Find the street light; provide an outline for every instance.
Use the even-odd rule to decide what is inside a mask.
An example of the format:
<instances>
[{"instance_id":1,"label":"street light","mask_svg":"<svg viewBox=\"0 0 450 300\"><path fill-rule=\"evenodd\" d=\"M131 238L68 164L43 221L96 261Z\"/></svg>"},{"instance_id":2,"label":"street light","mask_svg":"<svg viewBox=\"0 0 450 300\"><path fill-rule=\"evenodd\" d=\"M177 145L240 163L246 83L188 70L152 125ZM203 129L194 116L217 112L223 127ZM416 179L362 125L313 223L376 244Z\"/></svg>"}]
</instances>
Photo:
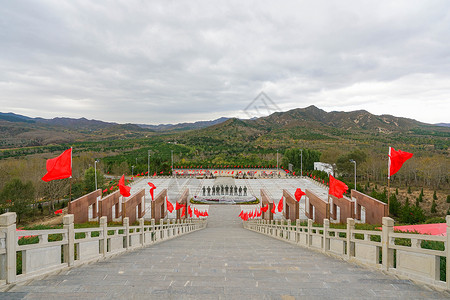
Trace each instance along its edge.
<instances>
[{"instance_id":1,"label":"street light","mask_svg":"<svg viewBox=\"0 0 450 300\"><path fill-rule=\"evenodd\" d=\"M148 173L148 179L150 175L150 166L149 168L150 164L150 150L148 150L148 170L147 175Z\"/></svg>"},{"instance_id":2,"label":"street light","mask_svg":"<svg viewBox=\"0 0 450 300\"><path fill-rule=\"evenodd\" d=\"M171 150L171 169L173 175L173 150Z\"/></svg>"},{"instance_id":3,"label":"street light","mask_svg":"<svg viewBox=\"0 0 450 300\"><path fill-rule=\"evenodd\" d=\"M134 168L135 166L131 166L132 168L132 176L133 178L133 174Z\"/></svg>"},{"instance_id":4,"label":"street light","mask_svg":"<svg viewBox=\"0 0 450 300\"><path fill-rule=\"evenodd\" d=\"M100 160L95 160L94 165L94 169L95 183L95 190L97 190L97 180L96 169L96 165L99 161Z\"/></svg>"},{"instance_id":5,"label":"street light","mask_svg":"<svg viewBox=\"0 0 450 300\"><path fill-rule=\"evenodd\" d=\"M278 162L278 149L277 152L277 173L279 171Z\"/></svg>"},{"instance_id":6,"label":"street light","mask_svg":"<svg viewBox=\"0 0 450 300\"><path fill-rule=\"evenodd\" d=\"M356 161L352 159L349 160L349 161L354 164L354 187L355 191L357 190L356 187Z\"/></svg>"},{"instance_id":7,"label":"street light","mask_svg":"<svg viewBox=\"0 0 450 300\"><path fill-rule=\"evenodd\" d=\"M301 176L303 176L302 167L302 153L303 149L300 149L301 153Z\"/></svg>"}]
</instances>

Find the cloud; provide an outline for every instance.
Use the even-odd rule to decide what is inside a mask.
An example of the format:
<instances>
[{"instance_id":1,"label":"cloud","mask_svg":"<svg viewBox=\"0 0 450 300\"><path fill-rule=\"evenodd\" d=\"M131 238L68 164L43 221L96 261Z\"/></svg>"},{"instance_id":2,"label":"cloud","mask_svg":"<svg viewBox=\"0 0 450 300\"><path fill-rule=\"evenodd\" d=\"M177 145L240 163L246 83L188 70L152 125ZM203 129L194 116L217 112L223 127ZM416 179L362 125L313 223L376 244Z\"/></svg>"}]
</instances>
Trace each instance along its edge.
<instances>
[{"instance_id":1,"label":"cloud","mask_svg":"<svg viewBox=\"0 0 450 300\"><path fill-rule=\"evenodd\" d=\"M93 118L108 121L142 123L168 123L211 119L222 116L240 116L244 108L263 90L282 110L314 104L327 111L365 109L378 114L386 113L413 118L426 122L450 122L445 112L450 111L450 91L449 40L442 37L450 35L450 3L446 1L335 1L288 1L280 3L269 1L233 1L222 3L207 1L174 2L170 1L118 1L106 4L96 1L49 0L45 1L9 1L1 6L0 46L0 110L27 114L31 116L54 117L61 116Z\"/></svg>"}]
</instances>

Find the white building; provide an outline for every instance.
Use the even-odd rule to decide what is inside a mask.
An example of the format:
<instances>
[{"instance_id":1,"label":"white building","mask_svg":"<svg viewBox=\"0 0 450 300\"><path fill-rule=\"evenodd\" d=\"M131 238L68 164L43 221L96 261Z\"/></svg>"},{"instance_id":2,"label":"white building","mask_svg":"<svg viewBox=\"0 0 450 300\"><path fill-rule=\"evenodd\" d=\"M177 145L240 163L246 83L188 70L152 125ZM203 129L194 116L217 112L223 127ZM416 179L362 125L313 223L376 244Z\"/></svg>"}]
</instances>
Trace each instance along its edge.
<instances>
[{"instance_id":1,"label":"white building","mask_svg":"<svg viewBox=\"0 0 450 300\"><path fill-rule=\"evenodd\" d=\"M319 162L314 162L314 170L324 171L328 173L329 174L333 175L333 166L330 164Z\"/></svg>"}]
</instances>

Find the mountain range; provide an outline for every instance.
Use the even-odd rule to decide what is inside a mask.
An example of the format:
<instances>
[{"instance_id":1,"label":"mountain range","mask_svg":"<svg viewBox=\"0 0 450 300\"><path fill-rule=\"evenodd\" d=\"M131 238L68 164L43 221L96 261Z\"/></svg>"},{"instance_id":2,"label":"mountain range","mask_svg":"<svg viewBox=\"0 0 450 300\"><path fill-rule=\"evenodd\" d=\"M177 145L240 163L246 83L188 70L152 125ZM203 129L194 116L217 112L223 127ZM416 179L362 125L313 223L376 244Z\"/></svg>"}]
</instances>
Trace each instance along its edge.
<instances>
[{"instance_id":1,"label":"mountain range","mask_svg":"<svg viewBox=\"0 0 450 300\"><path fill-rule=\"evenodd\" d=\"M360 137L366 140L368 136L388 137L392 136L403 137L407 136L432 137L439 137L447 144L450 137L450 125L444 123L435 125L423 123L412 119L397 117L389 115L375 115L363 110L347 112L327 112L314 106L304 108L298 108L283 112L277 112L265 117L244 120L233 118L220 118L215 120L190 123L152 125L140 124L120 124L96 120L65 118L46 119L42 118L34 118L12 113L0 113L0 148L8 148L99 140L139 138L160 135L167 135L180 141L191 142L201 139L207 139L212 142L220 142L226 140L255 141L260 140L268 141L281 138L295 140L331 140Z\"/></svg>"}]
</instances>

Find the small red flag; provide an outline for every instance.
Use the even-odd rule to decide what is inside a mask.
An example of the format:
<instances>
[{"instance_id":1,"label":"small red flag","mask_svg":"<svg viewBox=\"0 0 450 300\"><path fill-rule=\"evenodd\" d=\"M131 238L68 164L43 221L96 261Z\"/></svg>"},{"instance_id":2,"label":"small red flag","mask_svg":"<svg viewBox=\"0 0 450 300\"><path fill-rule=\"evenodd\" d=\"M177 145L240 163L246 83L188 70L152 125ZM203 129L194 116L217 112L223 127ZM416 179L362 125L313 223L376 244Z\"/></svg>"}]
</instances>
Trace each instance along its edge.
<instances>
[{"instance_id":1,"label":"small red flag","mask_svg":"<svg viewBox=\"0 0 450 300\"><path fill-rule=\"evenodd\" d=\"M242 209L240 213L240 214L237 216L242 217L243 213Z\"/></svg>"},{"instance_id":2,"label":"small red flag","mask_svg":"<svg viewBox=\"0 0 450 300\"><path fill-rule=\"evenodd\" d=\"M413 156L413 154L408 152L405 152L401 150L396 151L393 147L389 147L389 161L388 166L389 164L388 173L388 178L398 172L404 163L405 162Z\"/></svg>"},{"instance_id":3,"label":"small red flag","mask_svg":"<svg viewBox=\"0 0 450 300\"><path fill-rule=\"evenodd\" d=\"M278 204L278 212L284 211L283 210L283 198L282 196Z\"/></svg>"},{"instance_id":4,"label":"small red flag","mask_svg":"<svg viewBox=\"0 0 450 300\"><path fill-rule=\"evenodd\" d=\"M299 202L302 196L307 194L304 192L299 188L298 187L295 193L295 197L296 201L298 201Z\"/></svg>"},{"instance_id":5,"label":"small red flag","mask_svg":"<svg viewBox=\"0 0 450 300\"><path fill-rule=\"evenodd\" d=\"M275 203L273 203L273 207L271 211L273 213L271 214L276 214L276 208Z\"/></svg>"},{"instance_id":6,"label":"small red flag","mask_svg":"<svg viewBox=\"0 0 450 300\"><path fill-rule=\"evenodd\" d=\"M102 191L104 193L106 193L108 189L107 188Z\"/></svg>"},{"instance_id":7,"label":"small red flag","mask_svg":"<svg viewBox=\"0 0 450 300\"><path fill-rule=\"evenodd\" d=\"M110 189L112 191L114 187L115 186L111 186Z\"/></svg>"},{"instance_id":8,"label":"small red flag","mask_svg":"<svg viewBox=\"0 0 450 300\"><path fill-rule=\"evenodd\" d=\"M190 204L188 207L188 213L191 218L192 218L192 210Z\"/></svg>"},{"instance_id":9,"label":"small red flag","mask_svg":"<svg viewBox=\"0 0 450 300\"><path fill-rule=\"evenodd\" d=\"M155 177L157 175L156 172L152 175Z\"/></svg>"},{"instance_id":10,"label":"small red flag","mask_svg":"<svg viewBox=\"0 0 450 300\"><path fill-rule=\"evenodd\" d=\"M182 209L182 212L180 217L184 217L185 215L185 209Z\"/></svg>"},{"instance_id":11,"label":"small red flag","mask_svg":"<svg viewBox=\"0 0 450 300\"><path fill-rule=\"evenodd\" d=\"M329 194L334 196L338 198L342 198L344 193L348 190L348 186L344 183L343 182L336 179L330 174L329 176L330 178L329 190Z\"/></svg>"},{"instance_id":12,"label":"small red flag","mask_svg":"<svg viewBox=\"0 0 450 300\"><path fill-rule=\"evenodd\" d=\"M156 187L153 183L149 182L148 183L149 187L150 185L150 190L149 190L152 200L153 202L154 200L154 191L156 188Z\"/></svg>"},{"instance_id":13,"label":"small red flag","mask_svg":"<svg viewBox=\"0 0 450 300\"><path fill-rule=\"evenodd\" d=\"M131 187L126 186L124 182L124 174L119 181L119 186L120 194L125 197L129 197L130 195L130 193Z\"/></svg>"},{"instance_id":14,"label":"small red flag","mask_svg":"<svg viewBox=\"0 0 450 300\"><path fill-rule=\"evenodd\" d=\"M58 209L60 210L57 210L53 213L56 214L62 214L62 209Z\"/></svg>"},{"instance_id":15,"label":"small red flag","mask_svg":"<svg viewBox=\"0 0 450 300\"><path fill-rule=\"evenodd\" d=\"M269 207L268 203L266 206L262 207L261 208L262 213L263 212L267 212L267 211Z\"/></svg>"},{"instance_id":16,"label":"small red flag","mask_svg":"<svg viewBox=\"0 0 450 300\"><path fill-rule=\"evenodd\" d=\"M185 207L184 203L183 205L182 205L177 202L176 203L175 210L179 210L181 208Z\"/></svg>"},{"instance_id":17,"label":"small red flag","mask_svg":"<svg viewBox=\"0 0 450 300\"><path fill-rule=\"evenodd\" d=\"M63 152L62 154L55 158L47 160L46 165L47 172L42 178L42 180L47 182L49 181L68 178L72 178L72 147Z\"/></svg>"},{"instance_id":18,"label":"small red flag","mask_svg":"<svg viewBox=\"0 0 450 300\"><path fill-rule=\"evenodd\" d=\"M174 209L174 208L171 202L166 198L166 203L167 209L171 214L172 212Z\"/></svg>"}]
</instances>

